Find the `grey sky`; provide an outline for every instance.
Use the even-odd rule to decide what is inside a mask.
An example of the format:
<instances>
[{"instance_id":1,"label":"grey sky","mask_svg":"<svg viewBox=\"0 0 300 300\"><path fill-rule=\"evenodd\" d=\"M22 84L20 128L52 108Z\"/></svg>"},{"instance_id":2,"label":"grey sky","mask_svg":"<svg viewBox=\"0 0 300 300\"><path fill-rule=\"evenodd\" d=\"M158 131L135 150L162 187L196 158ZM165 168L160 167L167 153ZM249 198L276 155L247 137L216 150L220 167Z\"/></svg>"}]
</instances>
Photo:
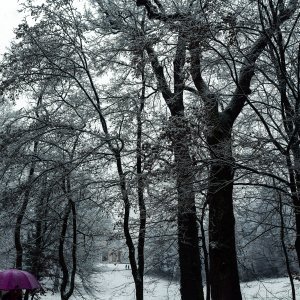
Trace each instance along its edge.
<instances>
[{"instance_id":1,"label":"grey sky","mask_svg":"<svg viewBox=\"0 0 300 300\"><path fill-rule=\"evenodd\" d=\"M21 18L17 11L18 7L18 0L0 0L0 53L2 54L5 50L6 47L8 47L10 42L14 36L13 29L17 26L21 19Z\"/></svg>"}]
</instances>

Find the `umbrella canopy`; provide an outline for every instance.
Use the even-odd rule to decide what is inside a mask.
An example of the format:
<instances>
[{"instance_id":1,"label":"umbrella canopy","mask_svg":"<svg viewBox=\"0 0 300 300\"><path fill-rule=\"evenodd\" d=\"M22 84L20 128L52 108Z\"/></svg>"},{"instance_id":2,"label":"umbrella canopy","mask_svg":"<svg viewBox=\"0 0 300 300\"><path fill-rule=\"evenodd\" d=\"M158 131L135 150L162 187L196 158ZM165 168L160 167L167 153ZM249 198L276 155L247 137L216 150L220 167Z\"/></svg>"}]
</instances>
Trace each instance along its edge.
<instances>
[{"instance_id":1,"label":"umbrella canopy","mask_svg":"<svg viewBox=\"0 0 300 300\"><path fill-rule=\"evenodd\" d=\"M35 276L28 272L22 270L14 269L8 269L10 270L5 270L0 272L0 290L11 290L22 289L26 289L30 290L40 288L41 286L35 277Z\"/></svg>"}]
</instances>

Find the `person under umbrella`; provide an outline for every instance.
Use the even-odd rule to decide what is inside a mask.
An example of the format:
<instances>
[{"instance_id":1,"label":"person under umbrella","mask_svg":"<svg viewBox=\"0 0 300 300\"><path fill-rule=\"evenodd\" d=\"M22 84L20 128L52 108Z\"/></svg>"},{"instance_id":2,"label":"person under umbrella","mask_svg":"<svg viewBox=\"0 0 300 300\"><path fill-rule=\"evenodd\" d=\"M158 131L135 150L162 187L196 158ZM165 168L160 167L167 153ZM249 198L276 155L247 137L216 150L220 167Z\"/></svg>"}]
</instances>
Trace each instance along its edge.
<instances>
[{"instance_id":1,"label":"person under umbrella","mask_svg":"<svg viewBox=\"0 0 300 300\"><path fill-rule=\"evenodd\" d=\"M14 269L7 269L9 270L0 271L0 290L9 291L3 295L2 300L23 300L22 289L26 289L25 299L28 299L28 293L36 290L41 288L40 284L33 274L22 270Z\"/></svg>"},{"instance_id":2,"label":"person under umbrella","mask_svg":"<svg viewBox=\"0 0 300 300\"><path fill-rule=\"evenodd\" d=\"M12 291L25 289L28 290L38 289L42 287L41 286L36 278L30 273L22 270L14 269L7 269L9 270L0 271L0 290Z\"/></svg>"},{"instance_id":3,"label":"person under umbrella","mask_svg":"<svg viewBox=\"0 0 300 300\"><path fill-rule=\"evenodd\" d=\"M7 293L3 295L2 300L21 300L23 299L22 294L22 290L18 289L16 290L11 290L7 292Z\"/></svg>"}]
</instances>

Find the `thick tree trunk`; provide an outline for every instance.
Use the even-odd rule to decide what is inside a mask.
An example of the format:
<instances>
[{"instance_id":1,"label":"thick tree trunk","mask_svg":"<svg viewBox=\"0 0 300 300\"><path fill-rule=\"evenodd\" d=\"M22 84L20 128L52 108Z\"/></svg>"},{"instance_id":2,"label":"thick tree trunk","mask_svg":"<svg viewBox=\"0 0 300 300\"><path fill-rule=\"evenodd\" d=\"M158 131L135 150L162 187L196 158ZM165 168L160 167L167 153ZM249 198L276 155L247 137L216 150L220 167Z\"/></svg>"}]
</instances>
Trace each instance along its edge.
<instances>
[{"instance_id":1,"label":"thick tree trunk","mask_svg":"<svg viewBox=\"0 0 300 300\"><path fill-rule=\"evenodd\" d=\"M203 292L200 254L198 239L198 229L195 203L194 180L194 173L192 160L189 154L188 139L188 133L183 117L172 117L173 122L172 126L173 136L172 134L174 152L177 171L178 214L178 233L179 261L181 276L180 282L181 284L181 300L204 300Z\"/></svg>"},{"instance_id":2,"label":"thick tree trunk","mask_svg":"<svg viewBox=\"0 0 300 300\"><path fill-rule=\"evenodd\" d=\"M153 48L147 46L146 50L151 61L151 64L157 79L158 86L167 105L171 113L169 133L173 148L176 166L176 186L178 197L178 210L177 214L178 230L178 245L180 272L180 288L182 300L204 300L202 281L200 253L198 235L198 230L195 201L195 194L193 185L195 180L193 163L190 154L190 132L188 123L185 117L183 96L185 75L184 69L186 52L186 39L183 32L179 32L176 50L176 54L173 61L174 69L174 94L170 89L164 73L164 69L160 64L155 52Z\"/></svg>"},{"instance_id":3,"label":"thick tree trunk","mask_svg":"<svg viewBox=\"0 0 300 300\"><path fill-rule=\"evenodd\" d=\"M223 130L225 126L222 126L216 130L207 138L211 153L211 160L212 158L209 180L208 194L207 194L209 206L209 245L210 267L210 277L212 300L242 300L240 288L235 243L235 222L233 210L233 195L234 163L231 150L231 128L227 130Z\"/></svg>"}]
</instances>

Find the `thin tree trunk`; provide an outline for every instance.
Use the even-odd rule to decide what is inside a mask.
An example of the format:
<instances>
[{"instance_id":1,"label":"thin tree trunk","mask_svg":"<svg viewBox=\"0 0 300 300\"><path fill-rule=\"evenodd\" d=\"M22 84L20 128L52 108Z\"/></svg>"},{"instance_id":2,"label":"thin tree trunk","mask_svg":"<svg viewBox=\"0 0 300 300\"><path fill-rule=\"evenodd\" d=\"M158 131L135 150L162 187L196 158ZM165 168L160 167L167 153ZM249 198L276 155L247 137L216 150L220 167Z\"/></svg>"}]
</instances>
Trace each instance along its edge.
<instances>
[{"instance_id":1,"label":"thin tree trunk","mask_svg":"<svg viewBox=\"0 0 300 300\"><path fill-rule=\"evenodd\" d=\"M289 174L290 190L291 190L293 205L293 209L295 217L296 233L295 244L294 244L296 253L297 255L298 265L300 268L300 204L299 197L300 197L297 186L295 176L294 169L292 165L291 159L289 154L287 154L287 166Z\"/></svg>"},{"instance_id":2,"label":"thin tree trunk","mask_svg":"<svg viewBox=\"0 0 300 300\"><path fill-rule=\"evenodd\" d=\"M207 201L206 201L202 208L201 218L199 222L200 223L201 237L204 260L205 272L206 281L205 279L206 285L206 300L210 300L211 298L210 279L209 271L210 273L209 266L209 254L208 252L206 239L205 232L204 221L207 205L208 204Z\"/></svg>"},{"instance_id":3,"label":"thin tree trunk","mask_svg":"<svg viewBox=\"0 0 300 300\"><path fill-rule=\"evenodd\" d=\"M138 275L139 277L136 286L136 300L143 300L144 286L143 277L144 279L144 251L146 228L146 207L144 197L144 182L142 166L142 128L143 130L142 121L142 113L144 109L146 86L144 65L141 70L142 72L142 85L141 94L139 98L139 106L137 109L137 129L136 158L137 180L137 186L139 209L140 217L140 221L138 241ZM142 64L144 64L144 54L142 54Z\"/></svg>"},{"instance_id":4,"label":"thin tree trunk","mask_svg":"<svg viewBox=\"0 0 300 300\"><path fill-rule=\"evenodd\" d=\"M60 289L61 299L64 300L68 300L72 295L74 291L75 285L75 277L77 269L77 217L76 204L74 200L73 200L71 184L71 173L69 169L64 169L63 176L63 182L61 186L68 203L65 209L62 225L59 247L59 261L62 271L63 275ZM72 242L71 251L71 267L68 266L65 259L65 254L64 249L65 241L70 215L72 216L71 221ZM75 151L79 140L79 136L76 136L71 153L70 157L70 161L73 161ZM71 270L71 275L69 272L69 267ZM68 286L68 292L66 290Z\"/></svg>"},{"instance_id":5,"label":"thin tree trunk","mask_svg":"<svg viewBox=\"0 0 300 300\"><path fill-rule=\"evenodd\" d=\"M293 201L293 206L295 218L296 230L295 248L298 260L298 264L300 268L300 178L299 169L295 169L297 170L294 170L296 187L297 192L296 196L292 197ZM294 155L295 159L294 157L295 161L297 158L296 164L300 169L300 157L295 157Z\"/></svg>"},{"instance_id":6,"label":"thin tree trunk","mask_svg":"<svg viewBox=\"0 0 300 300\"><path fill-rule=\"evenodd\" d=\"M14 238L16 253L16 261L15 265L17 269L22 269L23 265L23 248L21 238L21 229L24 216L29 202L32 180L34 175L35 169L35 162L32 162L30 168L28 177L25 190L24 197L21 207L18 213L15 228L14 234ZM38 145L38 141L34 141L34 146L33 153L36 154Z\"/></svg>"},{"instance_id":7,"label":"thin tree trunk","mask_svg":"<svg viewBox=\"0 0 300 300\"><path fill-rule=\"evenodd\" d=\"M292 293L292 299L295 300L296 300L296 298L295 287L291 270L290 265L289 257L288 256L288 251L285 242L285 234L283 208L282 198L280 193L278 192L279 207L278 209L280 217L280 236L282 247L284 254L286 264L287 272L289 277ZM274 184L275 186L275 181Z\"/></svg>"},{"instance_id":8,"label":"thin tree trunk","mask_svg":"<svg viewBox=\"0 0 300 300\"><path fill-rule=\"evenodd\" d=\"M32 187L31 185L33 180L35 169L35 161L31 161L30 168L25 190L24 197L20 210L18 213L17 219L15 227L14 237L16 253L16 268L18 269L22 269L23 263L23 250L21 238L21 229L24 216L29 202L30 196L30 192ZM43 87L38 97L36 109L36 116L38 119L39 115L39 108L42 103L44 93L47 87ZM33 144L33 157L36 156L39 142L36 139Z\"/></svg>"},{"instance_id":9,"label":"thin tree trunk","mask_svg":"<svg viewBox=\"0 0 300 300\"><path fill-rule=\"evenodd\" d=\"M137 107L137 113L136 117L137 121L136 142L136 161L137 183L137 189L139 213L139 228L137 248L137 260L135 256L135 248L130 231L129 224L129 219L131 206L127 188L125 175L123 169L121 155L120 151L112 149L115 156L119 178L119 183L123 201L124 203L124 212L123 227L125 238L129 253L129 259L131 270L135 285L136 300L144 300L144 251L146 228L146 207L144 197L144 183L142 165L142 129L143 131L142 122L142 114L144 109L146 88L144 61L144 53L141 54L142 66L141 70L142 84L141 93L139 99L139 103Z\"/></svg>"},{"instance_id":10,"label":"thin tree trunk","mask_svg":"<svg viewBox=\"0 0 300 300\"><path fill-rule=\"evenodd\" d=\"M288 148L286 153L279 148L282 154L286 155L287 168L289 173L290 188L292 196L296 227L296 232L295 247L299 268L300 266L300 174L300 159L299 136L299 102L298 98L293 106L288 96L288 81L287 74L288 74L283 36L281 30L278 30L277 34L276 45L269 41L271 58L275 67L278 84L278 88L280 93L281 107L281 114L284 127L289 140ZM292 153L294 162L294 166L291 159L290 150Z\"/></svg>"},{"instance_id":11,"label":"thin tree trunk","mask_svg":"<svg viewBox=\"0 0 300 300\"><path fill-rule=\"evenodd\" d=\"M46 211L45 204L50 196L50 192L47 188L46 178L43 178L41 185L41 191L40 195L39 200L35 207L35 214L34 227L35 225L34 242L33 251L31 259L31 271L39 280L44 269L43 262L43 247L44 239L43 241L44 231L44 226L43 226L46 215Z\"/></svg>"},{"instance_id":12,"label":"thin tree trunk","mask_svg":"<svg viewBox=\"0 0 300 300\"><path fill-rule=\"evenodd\" d=\"M138 252L138 262L136 261L135 252L135 246L130 232L129 221L131 205L128 193L127 186L126 175L123 169L122 156L123 144L115 146L112 142L114 139L110 135L108 126L105 117L102 112L101 104L101 100L89 69L86 67L85 71L92 89L94 96L90 96L82 86L79 86L84 90L86 95L98 114L99 118L107 143L108 147L114 156L115 161L119 178L119 185L124 206L123 229L127 247L129 254L128 253L133 278L135 283L136 291L136 296L138 300L143 300L143 284L144 262L144 241L146 226L146 210L144 200L142 193L143 189L143 182L141 174L141 167L137 167L138 179L138 199L140 207L140 224ZM85 62L86 66L88 66L87 60L83 51L82 56ZM143 78L143 91L145 88ZM141 110L143 107L141 103ZM138 157L141 154L137 154Z\"/></svg>"},{"instance_id":13,"label":"thin tree trunk","mask_svg":"<svg viewBox=\"0 0 300 300\"><path fill-rule=\"evenodd\" d=\"M125 175L123 170L121 158L120 153L116 153L115 155L119 177L119 183L124 203L124 213L123 226L124 234L129 254L129 260L131 268L133 278L135 283L136 293L137 300L143 299L143 291L141 290L142 284L140 279L138 267L135 256L135 247L130 233L129 224L130 209L131 207L129 198L127 190Z\"/></svg>"},{"instance_id":14,"label":"thin tree trunk","mask_svg":"<svg viewBox=\"0 0 300 300\"><path fill-rule=\"evenodd\" d=\"M60 291L62 300L68 300L72 296L75 286L75 277L77 269L77 217L76 206L75 202L71 199L71 186L69 174L67 174L65 185L63 185L63 189L68 201L68 202L63 219L63 223L60 237L59 252L59 262L61 266L63 275L61 286L61 290ZM69 272L69 268L66 262L65 258L64 247L65 241L68 225L70 214L72 217L72 244L71 259L72 257L71 275ZM66 290L68 286L68 292Z\"/></svg>"},{"instance_id":15,"label":"thin tree trunk","mask_svg":"<svg viewBox=\"0 0 300 300\"><path fill-rule=\"evenodd\" d=\"M67 286L69 282L69 272L67 264L65 259L64 248L66 234L68 225L68 221L71 210L71 206L69 202L65 209L65 213L64 213L62 226L59 243L59 263L61 267L62 273L63 275L60 290L61 298L62 300L66 300L65 295L67 293L65 293Z\"/></svg>"}]
</instances>

